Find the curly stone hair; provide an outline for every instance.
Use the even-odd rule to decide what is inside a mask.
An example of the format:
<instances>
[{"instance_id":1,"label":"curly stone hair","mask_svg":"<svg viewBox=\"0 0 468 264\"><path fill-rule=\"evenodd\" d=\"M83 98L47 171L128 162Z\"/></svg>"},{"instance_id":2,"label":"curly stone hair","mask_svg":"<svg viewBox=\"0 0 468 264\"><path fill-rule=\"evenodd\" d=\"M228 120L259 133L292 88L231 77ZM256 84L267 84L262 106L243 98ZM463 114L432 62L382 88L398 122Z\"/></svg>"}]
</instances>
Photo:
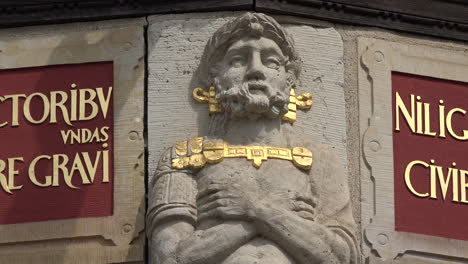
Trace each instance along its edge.
<instances>
[{"instance_id":1,"label":"curly stone hair","mask_svg":"<svg viewBox=\"0 0 468 264\"><path fill-rule=\"evenodd\" d=\"M302 62L295 48L294 41L287 33L283 27L273 18L264 14L258 13L253 13L249 12L225 24L215 32L206 44L200 66L200 80L204 83L206 87L214 86L214 79L218 72L219 68L217 64L221 59L228 47L237 40L244 37L264 37L275 41L282 51L286 58L286 71L291 74L289 78L290 86L294 86L300 74Z\"/></svg>"}]
</instances>

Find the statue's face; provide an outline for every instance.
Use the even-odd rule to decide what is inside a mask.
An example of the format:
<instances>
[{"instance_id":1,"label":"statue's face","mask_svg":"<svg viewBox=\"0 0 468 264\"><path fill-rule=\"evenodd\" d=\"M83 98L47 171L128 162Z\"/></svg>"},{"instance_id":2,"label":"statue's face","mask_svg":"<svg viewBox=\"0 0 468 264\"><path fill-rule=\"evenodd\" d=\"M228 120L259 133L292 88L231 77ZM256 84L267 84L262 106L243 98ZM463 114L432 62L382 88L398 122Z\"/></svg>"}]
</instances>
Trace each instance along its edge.
<instances>
[{"instance_id":1,"label":"statue's face","mask_svg":"<svg viewBox=\"0 0 468 264\"><path fill-rule=\"evenodd\" d=\"M280 116L286 112L285 107L289 98L289 93L287 81L288 74L285 68L286 60L280 48L273 40L262 37L260 38L247 37L238 40L231 45L227 50L221 62L220 71L216 79L216 83L219 93L218 99L225 109L230 114L231 118L250 118L254 119L263 116L270 118L275 118Z\"/></svg>"}]
</instances>

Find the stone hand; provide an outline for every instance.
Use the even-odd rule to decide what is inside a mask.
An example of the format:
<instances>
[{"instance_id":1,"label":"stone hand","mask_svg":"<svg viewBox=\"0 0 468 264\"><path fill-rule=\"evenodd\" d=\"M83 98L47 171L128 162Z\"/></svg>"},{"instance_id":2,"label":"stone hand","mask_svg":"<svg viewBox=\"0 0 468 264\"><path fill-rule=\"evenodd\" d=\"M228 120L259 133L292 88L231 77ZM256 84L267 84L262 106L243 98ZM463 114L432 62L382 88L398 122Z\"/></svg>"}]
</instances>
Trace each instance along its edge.
<instances>
[{"instance_id":1,"label":"stone hand","mask_svg":"<svg viewBox=\"0 0 468 264\"><path fill-rule=\"evenodd\" d=\"M302 218L313 221L315 216L315 211L316 203L310 195L306 195L298 192L292 191L279 191L281 192L276 192L266 195L264 199L261 202L266 206L283 210L289 211L294 213Z\"/></svg>"},{"instance_id":2,"label":"stone hand","mask_svg":"<svg viewBox=\"0 0 468 264\"><path fill-rule=\"evenodd\" d=\"M200 221L206 218L210 218L217 217L226 220L236 220L251 221L253 210L255 205L258 201L255 191L242 187L237 183L222 181L213 182L200 190L197 197L198 219Z\"/></svg>"}]
</instances>

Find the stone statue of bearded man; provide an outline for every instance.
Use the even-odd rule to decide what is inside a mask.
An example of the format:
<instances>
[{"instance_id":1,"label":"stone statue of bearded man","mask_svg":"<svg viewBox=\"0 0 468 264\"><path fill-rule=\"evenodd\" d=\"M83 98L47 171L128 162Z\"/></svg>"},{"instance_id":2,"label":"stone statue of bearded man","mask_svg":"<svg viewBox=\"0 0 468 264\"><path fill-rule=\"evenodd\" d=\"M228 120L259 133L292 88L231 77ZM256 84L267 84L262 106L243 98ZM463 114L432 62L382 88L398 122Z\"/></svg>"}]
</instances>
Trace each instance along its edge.
<instances>
[{"instance_id":1,"label":"stone statue of bearded man","mask_svg":"<svg viewBox=\"0 0 468 264\"><path fill-rule=\"evenodd\" d=\"M300 58L295 50L293 41L283 28L272 18L263 14L247 13L221 27L208 41L200 66L200 75L206 86L216 88L216 100L223 112L211 116L210 135L181 142L166 151L159 162L157 170L149 186L149 204L147 220L147 230L150 246L150 257L154 264L183 264L254 264L357 263L359 256L355 238L355 223L352 216L346 175L343 171L336 156L325 147L313 142L301 135L293 135L290 124L281 119L288 111L290 90L294 88L301 69ZM300 156L306 148L313 154L313 165L308 166L307 161L312 162L311 155Z\"/></svg>"}]
</instances>

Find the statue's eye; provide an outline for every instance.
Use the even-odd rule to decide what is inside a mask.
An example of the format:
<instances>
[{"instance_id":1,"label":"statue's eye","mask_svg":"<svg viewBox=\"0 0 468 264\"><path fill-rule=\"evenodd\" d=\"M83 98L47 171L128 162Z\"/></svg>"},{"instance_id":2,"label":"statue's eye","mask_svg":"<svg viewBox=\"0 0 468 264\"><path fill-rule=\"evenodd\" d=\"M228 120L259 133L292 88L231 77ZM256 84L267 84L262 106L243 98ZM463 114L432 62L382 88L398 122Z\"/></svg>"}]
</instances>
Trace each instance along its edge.
<instances>
[{"instance_id":1,"label":"statue's eye","mask_svg":"<svg viewBox=\"0 0 468 264\"><path fill-rule=\"evenodd\" d=\"M265 59L265 66L272 69L279 69L281 63L280 62L278 59L272 57Z\"/></svg>"},{"instance_id":2,"label":"statue's eye","mask_svg":"<svg viewBox=\"0 0 468 264\"><path fill-rule=\"evenodd\" d=\"M239 56L233 56L235 57L231 58L230 65L233 67L237 67L235 68L241 67L245 65L245 61L243 57Z\"/></svg>"}]
</instances>

